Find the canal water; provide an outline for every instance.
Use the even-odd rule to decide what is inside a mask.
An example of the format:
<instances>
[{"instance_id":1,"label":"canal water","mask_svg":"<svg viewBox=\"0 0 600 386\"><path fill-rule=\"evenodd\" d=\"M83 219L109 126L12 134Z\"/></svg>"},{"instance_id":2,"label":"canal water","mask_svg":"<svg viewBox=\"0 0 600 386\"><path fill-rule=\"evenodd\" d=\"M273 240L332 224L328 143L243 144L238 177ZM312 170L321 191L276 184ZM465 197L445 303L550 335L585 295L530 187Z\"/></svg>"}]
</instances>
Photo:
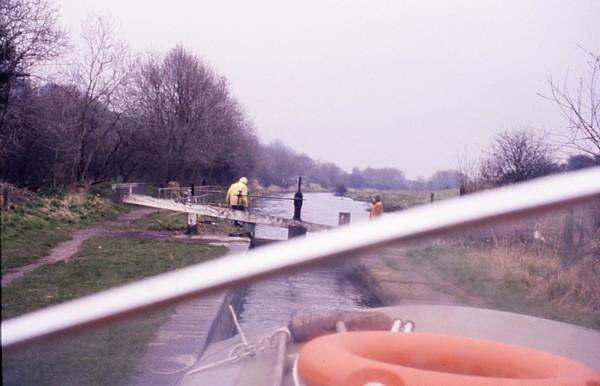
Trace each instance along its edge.
<instances>
[{"instance_id":1,"label":"canal water","mask_svg":"<svg viewBox=\"0 0 600 386\"><path fill-rule=\"evenodd\" d=\"M302 269L292 273L259 281L245 289L240 308L240 322L245 329L268 329L286 324L295 314L337 309L352 309L373 307L378 305L377 301L360 280L355 279L351 263L336 262L310 270ZM368 204L343 197L337 197L329 193L306 193L302 211L302 220L334 226L338 224L338 212L351 212L351 222L364 221L368 219ZM293 202L289 200L261 200L252 204L255 209L267 214L289 218L293 217ZM287 229L264 226L257 226L256 238L284 240L287 238ZM292 194L278 196L284 198L293 198Z\"/></svg>"}]
</instances>

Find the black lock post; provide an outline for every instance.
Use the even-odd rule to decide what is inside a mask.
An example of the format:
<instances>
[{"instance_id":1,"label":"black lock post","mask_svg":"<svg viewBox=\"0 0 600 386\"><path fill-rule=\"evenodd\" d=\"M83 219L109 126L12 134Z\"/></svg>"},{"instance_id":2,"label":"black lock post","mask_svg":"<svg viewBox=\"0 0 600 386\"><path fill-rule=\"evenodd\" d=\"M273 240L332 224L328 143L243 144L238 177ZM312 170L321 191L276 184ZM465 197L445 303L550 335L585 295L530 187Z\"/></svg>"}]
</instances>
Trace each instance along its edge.
<instances>
[{"instance_id":1,"label":"black lock post","mask_svg":"<svg viewBox=\"0 0 600 386\"><path fill-rule=\"evenodd\" d=\"M301 212L303 201L303 195L301 191L301 187L302 179L300 176L298 179L298 189L294 196L294 215L293 219L296 220L301 221Z\"/></svg>"}]
</instances>

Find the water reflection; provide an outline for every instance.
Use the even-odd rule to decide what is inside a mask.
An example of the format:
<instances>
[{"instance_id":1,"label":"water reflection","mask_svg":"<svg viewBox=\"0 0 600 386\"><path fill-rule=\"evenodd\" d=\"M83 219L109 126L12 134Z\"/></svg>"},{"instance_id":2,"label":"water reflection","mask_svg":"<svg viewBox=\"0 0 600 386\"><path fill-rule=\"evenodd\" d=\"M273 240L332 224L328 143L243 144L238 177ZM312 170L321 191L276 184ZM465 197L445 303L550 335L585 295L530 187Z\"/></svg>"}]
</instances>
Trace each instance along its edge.
<instances>
[{"instance_id":1,"label":"water reflection","mask_svg":"<svg viewBox=\"0 0 600 386\"><path fill-rule=\"evenodd\" d=\"M338 262L308 271L304 270L258 282L247 288L242 301L240 319L243 326L250 329L258 328L263 329L286 324L294 314L308 312L337 309L365 308L374 306L378 303L362 283L357 280L351 264ZM330 193L306 193L301 218L306 221L336 226L339 212L350 212L352 222L363 221L368 218L368 204L343 197L337 197ZM293 216L292 200L258 200L253 206L258 210L267 214L288 218ZM287 229L257 225L256 236L260 238L283 240L287 239ZM293 194L283 194L279 197L293 198Z\"/></svg>"},{"instance_id":2,"label":"water reflection","mask_svg":"<svg viewBox=\"0 0 600 386\"><path fill-rule=\"evenodd\" d=\"M363 202L355 201L346 197L339 197L329 193L304 193L305 200L302 207L302 220L326 225L337 226L339 212L347 212L351 213L351 222L364 221L368 219L368 204ZM253 209L266 214L292 219L294 211L293 202L289 200L280 200L258 199L251 204ZM256 230L256 237L261 238L283 240L287 239L287 229L259 225ZM292 193L278 194L272 196L290 199L294 197Z\"/></svg>"}]
</instances>

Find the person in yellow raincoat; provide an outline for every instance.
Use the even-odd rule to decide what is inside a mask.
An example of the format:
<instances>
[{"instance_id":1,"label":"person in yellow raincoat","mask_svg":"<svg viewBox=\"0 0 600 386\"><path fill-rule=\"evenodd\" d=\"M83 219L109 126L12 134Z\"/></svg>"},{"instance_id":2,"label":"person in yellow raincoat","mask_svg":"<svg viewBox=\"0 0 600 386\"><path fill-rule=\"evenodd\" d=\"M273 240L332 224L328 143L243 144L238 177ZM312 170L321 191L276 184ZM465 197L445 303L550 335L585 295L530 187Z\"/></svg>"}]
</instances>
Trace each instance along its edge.
<instances>
[{"instance_id":1,"label":"person in yellow raincoat","mask_svg":"<svg viewBox=\"0 0 600 386\"><path fill-rule=\"evenodd\" d=\"M372 200L372 205L370 209L370 214L368 218L373 219L382 215L384 211L383 203L382 203L379 195L375 195Z\"/></svg>"},{"instance_id":2,"label":"person in yellow raincoat","mask_svg":"<svg viewBox=\"0 0 600 386\"><path fill-rule=\"evenodd\" d=\"M249 203L248 196L248 187L247 189L248 179L245 177L241 177L239 181L231 185L228 190L226 195L225 202L232 207L232 209L240 210L244 210L248 207Z\"/></svg>"}]
</instances>

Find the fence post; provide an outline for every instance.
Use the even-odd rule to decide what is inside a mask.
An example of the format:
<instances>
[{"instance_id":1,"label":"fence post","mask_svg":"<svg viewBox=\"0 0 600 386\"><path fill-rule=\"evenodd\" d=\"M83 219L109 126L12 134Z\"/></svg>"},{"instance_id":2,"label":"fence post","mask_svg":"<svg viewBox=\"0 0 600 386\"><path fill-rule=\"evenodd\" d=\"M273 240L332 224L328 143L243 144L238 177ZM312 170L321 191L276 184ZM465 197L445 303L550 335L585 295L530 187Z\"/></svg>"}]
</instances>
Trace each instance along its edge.
<instances>
[{"instance_id":1,"label":"fence post","mask_svg":"<svg viewBox=\"0 0 600 386\"><path fill-rule=\"evenodd\" d=\"M8 211L9 202L8 187L4 186L3 185L2 192L2 201L3 209L4 211Z\"/></svg>"},{"instance_id":2,"label":"fence post","mask_svg":"<svg viewBox=\"0 0 600 386\"><path fill-rule=\"evenodd\" d=\"M574 233L575 229L574 212L574 208L568 208L565 215L561 245L559 252L561 257L561 265L564 267L568 267L575 262L575 246Z\"/></svg>"},{"instance_id":3,"label":"fence post","mask_svg":"<svg viewBox=\"0 0 600 386\"><path fill-rule=\"evenodd\" d=\"M198 234L197 214L193 213L188 213L187 221L186 234L190 235L194 235Z\"/></svg>"}]
</instances>

